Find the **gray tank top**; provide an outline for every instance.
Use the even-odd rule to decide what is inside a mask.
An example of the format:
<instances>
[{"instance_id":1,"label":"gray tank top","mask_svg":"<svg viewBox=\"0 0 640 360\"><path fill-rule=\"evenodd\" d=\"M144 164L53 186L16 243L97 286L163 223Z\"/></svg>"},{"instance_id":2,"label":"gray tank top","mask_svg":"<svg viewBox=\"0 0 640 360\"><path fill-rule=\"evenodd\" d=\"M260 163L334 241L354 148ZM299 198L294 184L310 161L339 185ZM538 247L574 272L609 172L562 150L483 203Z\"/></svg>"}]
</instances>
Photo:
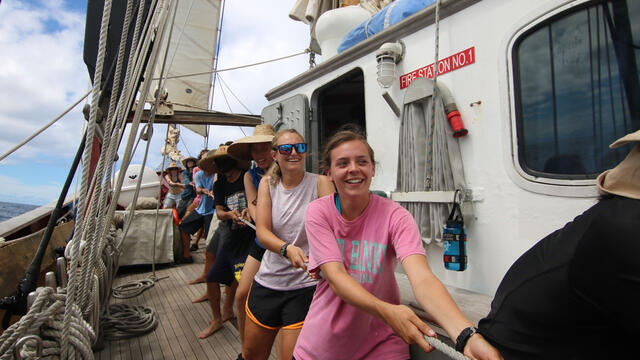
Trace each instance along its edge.
<instances>
[{"instance_id":1,"label":"gray tank top","mask_svg":"<svg viewBox=\"0 0 640 360\"><path fill-rule=\"evenodd\" d=\"M270 192L272 207L272 232L280 239L301 248L309 256L309 247L304 225L305 214L307 206L310 202L318 198L317 189L318 175L306 172L303 179L297 187L288 190L283 187L281 181L275 186L270 186ZM317 281L311 278L305 271L293 267L290 261L277 253L267 250L264 254L259 270L254 279L262 286L276 290L294 290L316 285Z\"/></svg>"}]
</instances>

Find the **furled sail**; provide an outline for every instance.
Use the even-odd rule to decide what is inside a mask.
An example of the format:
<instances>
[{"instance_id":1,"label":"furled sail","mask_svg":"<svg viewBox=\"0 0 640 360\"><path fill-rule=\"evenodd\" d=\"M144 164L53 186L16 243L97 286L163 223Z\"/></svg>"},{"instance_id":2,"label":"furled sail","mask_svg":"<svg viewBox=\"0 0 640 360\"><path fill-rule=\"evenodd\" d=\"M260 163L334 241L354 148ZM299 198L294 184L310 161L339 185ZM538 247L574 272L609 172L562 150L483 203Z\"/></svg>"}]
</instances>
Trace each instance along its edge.
<instances>
[{"instance_id":1,"label":"furled sail","mask_svg":"<svg viewBox=\"0 0 640 360\"><path fill-rule=\"evenodd\" d=\"M164 49L168 51L165 72L166 77L162 87L168 91L167 101L173 104L173 110L205 111L209 109L209 95L211 90L213 61L217 45L217 33L221 9L221 0L181 0L178 5L170 40L167 33ZM185 125L184 126L201 135L206 137L206 125ZM162 65L158 64L154 78L159 78ZM184 77L174 77L182 75L196 73L203 74ZM157 89L157 80L152 85L152 89ZM153 90L149 97L154 96ZM147 101L154 101L150 97Z\"/></svg>"}]
</instances>

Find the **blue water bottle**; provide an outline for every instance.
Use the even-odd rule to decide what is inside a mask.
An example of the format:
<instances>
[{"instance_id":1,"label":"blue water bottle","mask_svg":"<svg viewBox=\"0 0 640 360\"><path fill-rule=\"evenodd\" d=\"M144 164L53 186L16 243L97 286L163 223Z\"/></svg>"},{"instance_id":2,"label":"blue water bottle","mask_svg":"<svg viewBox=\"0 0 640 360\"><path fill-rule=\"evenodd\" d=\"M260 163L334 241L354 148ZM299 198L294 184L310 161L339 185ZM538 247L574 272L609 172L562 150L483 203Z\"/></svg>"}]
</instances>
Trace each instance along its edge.
<instances>
[{"instance_id":1,"label":"blue water bottle","mask_svg":"<svg viewBox=\"0 0 640 360\"><path fill-rule=\"evenodd\" d=\"M459 202L456 201L459 191L457 189L454 198L454 204L447 221L443 229L443 237L444 253L443 258L445 267L447 270L458 271L463 271L467 268L466 236L466 232L464 228L464 223Z\"/></svg>"}]
</instances>

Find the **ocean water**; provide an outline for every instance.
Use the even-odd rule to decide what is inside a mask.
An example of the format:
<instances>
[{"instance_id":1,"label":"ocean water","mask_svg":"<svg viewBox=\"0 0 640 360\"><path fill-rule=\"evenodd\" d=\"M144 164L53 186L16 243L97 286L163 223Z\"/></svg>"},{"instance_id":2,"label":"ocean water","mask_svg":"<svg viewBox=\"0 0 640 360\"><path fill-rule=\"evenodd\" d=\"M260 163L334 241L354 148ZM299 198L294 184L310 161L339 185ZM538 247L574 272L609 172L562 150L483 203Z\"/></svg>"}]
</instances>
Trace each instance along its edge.
<instances>
[{"instance_id":1,"label":"ocean water","mask_svg":"<svg viewBox=\"0 0 640 360\"><path fill-rule=\"evenodd\" d=\"M39 207L40 206L34 205L16 203L0 202L0 222L2 222L19 215Z\"/></svg>"}]
</instances>

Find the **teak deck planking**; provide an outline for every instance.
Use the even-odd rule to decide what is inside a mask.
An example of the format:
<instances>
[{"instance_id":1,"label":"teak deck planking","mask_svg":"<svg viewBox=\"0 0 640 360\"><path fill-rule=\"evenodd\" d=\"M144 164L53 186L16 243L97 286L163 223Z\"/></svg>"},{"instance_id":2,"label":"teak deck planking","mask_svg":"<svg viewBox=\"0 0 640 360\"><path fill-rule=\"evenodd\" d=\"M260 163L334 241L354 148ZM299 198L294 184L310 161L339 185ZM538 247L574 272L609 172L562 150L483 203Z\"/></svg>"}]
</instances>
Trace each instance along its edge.
<instances>
[{"instance_id":1,"label":"teak deck planking","mask_svg":"<svg viewBox=\"0 0 640 360\"><path fill-rule=\"evenodd\" d=\"M156 278L169 277L158 281L155 285L136 297L128 299L111 298L110 305L123 303L153 307L159 318L159 324L155 331L139 337L114 341L104 341L104 348L95 352L96 359L223 359L235 360L241 350L240 340L235 320L225 322L223 328L204 340L197 339L197 334L206 327L212 316L208 301L192 305L191 300L206 291L206 284L187 285L189 281L195 278L202 272L204 260L203 249L193 253L195 263L172 266L163 265L156 268ZM123 272L115 278L114 286L137 280L151 277L151 271L139 272L131 271ZM275 360L275 350L273 350L269 359ZM220 290L224 302L224 289Z\"/></svg>"}]
</instances>

